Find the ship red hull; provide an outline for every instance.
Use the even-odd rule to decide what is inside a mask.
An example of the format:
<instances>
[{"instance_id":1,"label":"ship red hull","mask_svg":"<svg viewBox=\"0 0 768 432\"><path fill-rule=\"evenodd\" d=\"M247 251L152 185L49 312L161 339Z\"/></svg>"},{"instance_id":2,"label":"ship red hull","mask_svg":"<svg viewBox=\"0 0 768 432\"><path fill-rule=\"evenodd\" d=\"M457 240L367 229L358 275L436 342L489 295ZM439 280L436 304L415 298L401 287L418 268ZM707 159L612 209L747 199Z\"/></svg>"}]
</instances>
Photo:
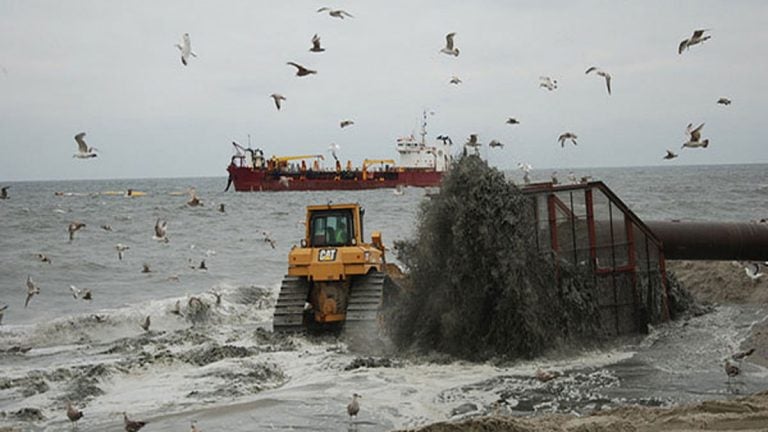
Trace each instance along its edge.
<instances>
[{"instance_id":1,"label":"ship red hull","mask_svg":"<svg viewBox=\"0 0 768 432\"><path fill-rule=\"evenodd\" d=\"M439 186L442 176L442 172L427 170L381 171L369 172L364 176L362 172L358 171L336 173L327 171L295 173L278 172L231 165L227 169L232 183L236 191L280 191L293 190L297 191L320 190L359 190L385 188L394 188L398 186L425 187L434 187Z\"/></svg>"}]
</instances>

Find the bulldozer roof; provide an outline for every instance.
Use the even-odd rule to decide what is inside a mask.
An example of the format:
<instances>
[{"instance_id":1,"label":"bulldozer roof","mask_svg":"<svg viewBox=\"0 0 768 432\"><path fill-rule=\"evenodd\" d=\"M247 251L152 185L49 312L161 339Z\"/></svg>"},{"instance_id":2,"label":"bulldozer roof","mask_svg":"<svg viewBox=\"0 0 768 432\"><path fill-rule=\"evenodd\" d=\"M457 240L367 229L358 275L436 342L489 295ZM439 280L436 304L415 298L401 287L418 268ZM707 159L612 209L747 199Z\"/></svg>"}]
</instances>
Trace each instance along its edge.
<instances>
[{"instance_id":1,"label":"bulldozer roof","mask_svg":"<svg viewBox=\"0 0 768 432\"><path fill-rule=\"evenodd\" d=\"M312 205L306 207L308 211L326 210L343 209L353 209L361 207L356 203L351 203L333 204L329 203L324 205Z\"/></svg>"}]
</instances>

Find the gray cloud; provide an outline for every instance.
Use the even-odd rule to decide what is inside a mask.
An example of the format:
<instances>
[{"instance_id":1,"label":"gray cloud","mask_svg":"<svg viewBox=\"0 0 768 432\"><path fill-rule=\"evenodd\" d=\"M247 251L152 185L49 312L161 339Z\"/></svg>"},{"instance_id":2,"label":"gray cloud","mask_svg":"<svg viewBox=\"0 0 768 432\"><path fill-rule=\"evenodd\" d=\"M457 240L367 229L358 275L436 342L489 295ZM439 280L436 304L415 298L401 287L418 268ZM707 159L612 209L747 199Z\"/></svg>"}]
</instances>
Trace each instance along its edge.
<instances>
[{"instance_id":1,"label":"gray cloud","mask_svg":"<svg viewBox=\"0 0 768 432\"><path fill-rule=\"evenodd\" d=\"M762 30L768 3L756 1L622 2L467 2L407 1L327 3L350 11L356 18L339 20L315 12L324 2L292 1L187 2L0 1L0 63L8 72L0 75L0 177L9 180L23 179L200 176L224 176L232 139L262 147L269 154L298 154L324 152L332 141L341 145L341 157L358 163L365 157L395 157L394 140L417 129L422 108L434 110L429 125L430 137L446 132L457 142L476 132L484 143L496 138L508 145L501 151L490 152L491 163L507 169L524 160L536 167L658 165L666 148L679 148L688 122L707 122L703 133L713 141L708 150L686 151L672 163L691 164L765 162L758 132L765 112L767 59L764 52L768 37ZM86 130L88 142L102 151L97 160L74 160L74 134ZM711 28L712 39L678 56L677 43L697 28ZM196 57L185 69L174 46L183 32L190 32ZM594 64L613 74L613 96L607 96L602 80L583 71ZM457 31L458 58L438 54L447 32ZM555 138L566 129L579 134L579 148L560 149ZM298 79L285 61L295 61L320 71L316 76ZM540 74L557 78L561 88L551 93L537 87ZM328 51L319 55L308 51L312 34L319 33ZM279 91L289 99L278 113L268 94ZM341 130L337 123L346 117L355 120L355 126ZM735 101L727 109L714 103L723 95ZM503 123L507 116L518 117L523 124L512 127ZM453 74L464 82L458 88L447 83Z\"/></svg>"}]
</instances>

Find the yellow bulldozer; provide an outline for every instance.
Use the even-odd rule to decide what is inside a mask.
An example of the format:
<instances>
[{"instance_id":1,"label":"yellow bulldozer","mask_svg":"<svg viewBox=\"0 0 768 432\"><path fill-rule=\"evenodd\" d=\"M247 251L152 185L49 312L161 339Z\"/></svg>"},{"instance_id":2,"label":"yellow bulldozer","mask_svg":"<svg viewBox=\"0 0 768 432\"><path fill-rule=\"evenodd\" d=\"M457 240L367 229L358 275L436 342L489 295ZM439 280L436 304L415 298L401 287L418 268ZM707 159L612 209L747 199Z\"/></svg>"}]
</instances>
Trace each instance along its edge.
<instances>
[{"instance_id":1,"label":"yellow bulldozer","mask_svg":"<svg viewBox=\"0 0 768 432\"><path fill-rule=\"evenodd\" d=\"M329 204L308 206L306 211L305 235L300 246L294 246L289 254L288 273L282 282L274 313L274 331L331 330L341 330L370 329L376 325L383 307L397 291L397 287L386 272L397 267L386 265L385 251L380 232L373 231L370 243L366 243L363 237L363 220L364 210L357 204Z\"/></svg>"}]
</instances>

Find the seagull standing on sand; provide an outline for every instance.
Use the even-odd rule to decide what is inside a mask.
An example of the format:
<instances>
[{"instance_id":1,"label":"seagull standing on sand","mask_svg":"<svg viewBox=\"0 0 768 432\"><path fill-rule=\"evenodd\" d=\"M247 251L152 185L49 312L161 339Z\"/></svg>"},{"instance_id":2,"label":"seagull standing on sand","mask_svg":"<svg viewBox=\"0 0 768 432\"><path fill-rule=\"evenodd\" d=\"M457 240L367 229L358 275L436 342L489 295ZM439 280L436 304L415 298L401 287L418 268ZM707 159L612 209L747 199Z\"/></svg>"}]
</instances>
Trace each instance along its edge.
<instances>
[{"instance_id":1,"label":"seagull standing on sand","mask_svg":"<svg viewBox=\"0 0 768 432\"><path fill-rule=\"evenodd\" d=\"M352 400L347 406L347 412L351 420L354 416L356 418L360 410L360 405L358 399L363 397L355 392L352 396Z\"/></svg>"},{"instance_id":2,"label":"seagull standing on sand","mask_svg":"<svg viewBox=\"0 0 768 432\"><path fill-rule=\"evenodd\" d=\"M558 139L559 143L561 144L561 148L564 148L566 140L570 140L574 145L575 147L577 144L576 139L578 138L577 135L571 132L565 132L559 136Z\"/></svg>"},{"instance_id":3,"label":"seagull standing on sand","mask_svg":"<svg viewBox=\"0 0 768 432\"><path fill-rule=\"evenodd\" d=\"M457 57L459 54L459 49L454 46L454 37L456 34L455 32L451 32L446 35L446 43L445 47L440 50L440 52L445 54L450 55Z\"/></svg>"},{"instance_id":4,"label":"seagull standing on sand","mask_svg":"<svg viewBox=\"0 0 768 432\"><path fill-rule=\"evenodd\" d=\"M36 285L29 275L26 281L27 291L27 296L25 302L25 308L27 307L31 300L34 295L39 294L40 294L40 290L38 286L36 286Z\"/></svg>"},{"instance_id":5,"label":"seagull standing on sand","mask_svg":"<svg viewBox=\"0 0 768 432\"><path fill-rule=\"evenodd\" d=\"M282 95L277 93L274 93L269 96L274 100L274 102L276 107L278 111L281 109L281 105L282 101L286 100L286 97Z\"/></svg>"},{"instance_id":6,"label":"seagull standing on sand","mask_svg":"<svg viewBox=\"0 0 768 432\"><path fill-rule=\"evenodd\" d=\"M149 332L150 326L151 325L150 316L148 315L143 322L139 324L142 329L146 332Z\"/></svg>"},{"instance_id":7,"label":"seagull standing on sand","mask_svg":"<svg viewBox=\"0 0 768 432\"><path fill-rule=\"evenodd\" d=\"M558 88L558 85L557 80L552 79L548 76L540 76L540 82L539 87L541 87L545 88L550 91L552 91Z\"/></svg>"},{"instance_id":8,"label":"seagull standing on sand","mask_svg":"<svg viewBox=\"0 0 768 432\"><path fill-rule=\"evenodd\" d=\"M115 247L118 253L118 257L120 261L121 260L123 259L123 252L131 248L129 248L129 246L121 244L123 243L118 243Z\"/></svg>"},{"instance_id":9,"label":"seagull standing on sand","mask_svg":"<svg viewBox=\"0 0 768 432\"><path fill-rule=\"evenodd\" d=\"M308 75L317 73L317 71L309 69L301 65L294 62L287 62L287 65L295 66L293 67L297 68L296 76L302 77Z\"/></svg>"},{"instance_id":10,"label":"seagull standing on sand","mask_svg":"<svg viewBox=\"0 0 768 432\"><path fill-rule=\"evenodd\" d=\"M685 39L681 41L678 47L678 53L681 54L690 47L694 45L702 43L711 38L709 35L705 36L704 35L705 32L710 31L707 29L702 29L700 30L695 30L693 34L690 38Z\"/></svg>"},{"instance_id":11,"label":"seagull standing on sand","mask_svg":"<svg viewBox=\"0 0 768 432\"><path fill-rule=\"evenodd\" d=\"M681 148L697 148L699 147L704 148L708 147L709 139L701 140L701 131L705 123L700 124L696 129L692 128L693 124L690 122L686 128L686 133L689 137L689 140L683 144Z\"/></svg>"},{"instance_id":12,"label":"seagull standing on sand","mask_svg":"<svg viewBox=\"0 0 768 432\"><path fill-rule=\"evenodd\" d=\"M5 186L1 188L0 189L0 199L8 199L9 197L7 190L11 187L9 186Z\"/></svg>"},{"instance_id":13,"label":"seagull standing on sand","mask_svg":"<svg viewBox=\"0 0 768 432\"><path fill-rule=\"evenodd\" d=\"M663 159L668 160L674 159L674 158L678 157L678 154L675 153L668 149L668 150L665 151L667 152L665 156L663 156Z\"/></svg>"},{"instance_id":14,"label":"seagull standing on sand","mask_svg":"<svg viewBox=\"0 0 768 432\"><path fill-rule=\"evenodd\" d=\"M733 363L728 359L727 358L724 365L724 369L728 377L729 383L731 378L733 378L737 376L741 373L741 370L739 366Z\"/></svg>"},{"instance_id":15,"label":"seagull standing on sand","mask_svg":"<svg viewBox=\"0 0 768 432\"><path fill-rule=\"evenodd\" d=\"M191 41L189 33L184 33L182 36L182 43L174 45L180 50L181 56L181 61L184 66L187 66L190 57L198 57L191 49Z\"/></svg>"},{"instance_id":16,"label":"seagull standing on sand","mask_svg":"<svg viewBox=\"0 0 768 432\"><path fill-rule=\"evenodd\" d=\"M323 52L326 50L325 49L321 47L321 42L320 38L317 33L312 38L311 43L312 41L312 46L309 51L312 52Z\"/></svg>"},{"instance_id":17,"label":"seagull standing on sand","mask_svg":"<svg viewBox=\"0 0 768 432\"><path fill-rule=\"evenodd\" d=\"M158 218L154 227L154 234L153 239L167 243L169 240L167 236L167 221L162 219Z\"/></svg>"},{"instance_id":18,"label":"seagull standing on sand","mask_svg":"<svg viewBox=\"0 0 768 432\"><path fill-rule=\"evenodd\" d=\"M67 415L68 419L72 422L73 429L76 428L76 422L83 417L83 412L79 410L70 403L72 402L67 402Z\"/></svg>"},{"instance_id":19,"label":"seagull standing on sand","mask_svg":"<svg viewBox=\"0 0 768 432\"><path fill-rule=\"evenodd\" d=\"M336 18L343 19L346 17L354 18L352 17L354 16L345 11L340 9L332 9L328 7L322 7L317 10L317 13L321 13L327 11L330 16Z\"/></svg>"},{"instance_id":20,"label":"seagull standing on sand","mask_svg":"<svg viewBox=\"0 0 768 432\"><path fill-rule=\"evenodd\" d=\"M99 151L93 147L88 147L84 139L86 135L85 131L80 133L76 134L74 138L78 145L78 153L74 154L73 157L82 159L93 158L97 157L96 151Z\"/></svg>"},{"instance_id":21,"label":"seagull standing on sand","mask_svg":"<svg viewBox=\"0 0 768 432\"><path fill-rule=\"evenodd\" d=\"M86 224L81 222L75 221L71 222L68 226L69 239L71 242L74 238L74 234L79 230L87 226L86 225Z\"/></svg>"},{"instance_id":22,"label":"seagull standing on sand","mask_svg":"<svg viewBox=\"0 0 768 432\"><path fill-rule=\"evenodd\" d=\"M124 428L126 432L137 432L147 424L145 421L140 421L130 420L124 411Z\"/></svg>"},{"instance_id":23,"label":"seagull standing on sand","mask_svg":"<svg viewBox=\"0 0 768 432\"><path fill-rule=\"evenodd\" d=\"M726 106L730 105L732 101L730 99L723 97L722 97L718 99L717 104L720 104Z\"/></svg>"},{"instance_id":24,"label":"seagull standing on sand","mask_svg":"<svg viewBox=\"0 0 768 432\"><path fill-rule=\"evenodd\" d=\"M592 66L586 70L585 74L589 74L589 73L594 71L598 76L600 76L604 78L606 83L607 89L609 96L611 93L611 75L608 73L594 66Z\"/></svg>"}]
</instances>

